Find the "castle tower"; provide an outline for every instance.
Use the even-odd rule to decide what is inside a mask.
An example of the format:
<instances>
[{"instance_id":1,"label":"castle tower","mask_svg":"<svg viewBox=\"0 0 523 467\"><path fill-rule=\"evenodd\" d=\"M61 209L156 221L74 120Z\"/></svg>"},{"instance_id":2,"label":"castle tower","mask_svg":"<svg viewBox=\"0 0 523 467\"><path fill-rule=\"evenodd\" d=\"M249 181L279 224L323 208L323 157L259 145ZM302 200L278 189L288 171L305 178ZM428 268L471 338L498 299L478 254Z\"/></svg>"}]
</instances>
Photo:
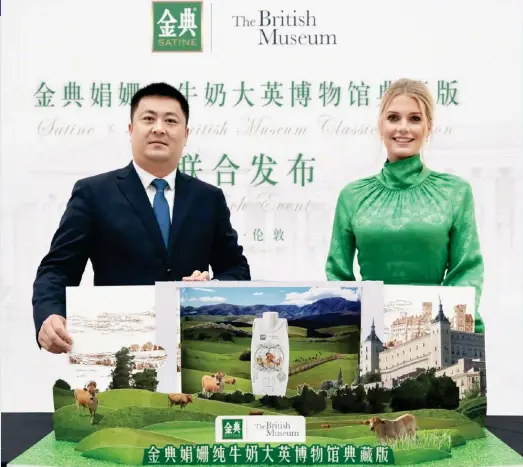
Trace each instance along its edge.
<instances>
[{"instance_id":1,"label":"castle tower","mask_svg":"<svg viewBox=\"0 0 523 467\"><path fill-rule=\"evenodd\" d=\"M455 312L455 324L454 328L459 331L465 331L466 329L466 304L459 304L454 306Z\"/></svg>"},{"instance_id":2,"label":"castle tower","mask_svg":"<svg viewBox=\"0 0 523 467\"><path fill-rule=\"evenodd\" d=\"M432 302L422 302L422 313L423 317L430 321L432 320Z\"/></svg>"},{"instance_id":3,"label":"castle tower","mask_svg":"<svg viewBox=\"0 0 523 467\"><path fill-rule=\"evenodd\" d=\"M337 383L340 388L343 386L343 382L342 367L340 366L338 374Z\"/></svg>"},{"instance_id":4,"label":"castle tower","mask_svg":"<svg viewBox=\"0 0 523 467\"><path fill-rule=\"evenodd\" d=\"M370 334L361 345L360 354L360 373L362 376L368 373L374 373L379 371L379 354L383 349L383 344L376 334L374 320L373 320Z\"/></svg>"},{"instance_id":5,"label":"castle tower","mask_svg":"<svg viewBox=\"0 0 523 467\"><path fill-rule=\"evenodd\" d=\"M431 346L430 367L438 369L450 366L452 362L451 355L451 327L449 319L445 315L440 297L439 309L438 313L434 320L431 323L431 335L430 344Z\"/></svg>"}]
</instances>

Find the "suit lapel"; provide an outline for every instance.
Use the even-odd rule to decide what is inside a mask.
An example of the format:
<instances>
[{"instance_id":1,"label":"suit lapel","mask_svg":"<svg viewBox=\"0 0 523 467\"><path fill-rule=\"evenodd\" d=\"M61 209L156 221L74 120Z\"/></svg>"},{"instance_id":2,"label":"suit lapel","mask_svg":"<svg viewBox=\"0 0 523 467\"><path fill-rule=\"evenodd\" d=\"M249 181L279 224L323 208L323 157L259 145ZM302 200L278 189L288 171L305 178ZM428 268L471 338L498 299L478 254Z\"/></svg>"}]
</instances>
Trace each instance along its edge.
<instances>
[{"instance_id":1,"label":"suit lapel","mask_svg":"<svg viewBox=\"0 0 523 467\"><path fill-rule=\"evenodd\" d=\"M169 253L171 254L180 231L184 219L188 212L192 202L193 191L191 189L192 178L182 173L178 170L176 173L175 192L172 221L170 234L169 247Z\"/></svg>"},{"instance_id":2,"label":"suit lapel","mask_svg":"<svg viewBox=\"0 0 523 467\"><path fill-rule=\"evenodd\" d=\"M148 232L159 252L162 256L166 256L166 248L164 244L161 232L153 209L141 181L131 162L118 176L118 186L141 221Z\"/></svg>"}]
</instances>

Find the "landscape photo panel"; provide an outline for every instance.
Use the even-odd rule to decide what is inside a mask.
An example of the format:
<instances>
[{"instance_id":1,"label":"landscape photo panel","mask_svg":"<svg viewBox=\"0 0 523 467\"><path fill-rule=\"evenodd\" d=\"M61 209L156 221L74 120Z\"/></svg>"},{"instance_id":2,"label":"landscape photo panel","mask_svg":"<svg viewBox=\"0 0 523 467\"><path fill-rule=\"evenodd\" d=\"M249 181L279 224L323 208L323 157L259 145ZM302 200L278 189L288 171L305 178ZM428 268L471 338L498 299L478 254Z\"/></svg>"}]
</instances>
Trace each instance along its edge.
<instances>
[{"instance_id":1,"label":"landscape photo panel","mask_svg":"<svg viewBox=\"0 0 523 467\"><path fill-rule=\"evenodd\" d=\"M181 290L180 303L182 355L182 390L188 393L207 393L201 379L207 375L216 375L224 382L216 394L238 391L245 393L254 393L258 396L296 396L305 385L317 391L331 389L353 383L358 362L361 310L361 287L255 287L185 288Z\"/></svg>"}]
</instances>

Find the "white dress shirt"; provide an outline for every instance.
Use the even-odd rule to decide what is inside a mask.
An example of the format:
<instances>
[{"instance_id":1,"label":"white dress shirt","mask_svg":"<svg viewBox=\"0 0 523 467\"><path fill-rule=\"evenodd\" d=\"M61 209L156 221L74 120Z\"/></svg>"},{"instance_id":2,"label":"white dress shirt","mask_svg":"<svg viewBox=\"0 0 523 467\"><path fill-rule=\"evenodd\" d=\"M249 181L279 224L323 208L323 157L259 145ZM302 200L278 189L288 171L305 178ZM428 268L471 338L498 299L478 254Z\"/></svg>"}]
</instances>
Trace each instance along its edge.
<instances>
[{"instance_id":1,"label":"white dress shirt","mask_svg":"<svg viewBox=\"0 0 523 467\"><path fill-rule=\"evenodd\" d=\"M154 201L154 197L156 193L156 188L151 183L154 179L158 178L147 172L138 166L133 159L133 165L143 185L152 207ZM165 188L164 193L169 205L170 218L172 223L175 189L176 170L165 177L162 178L167 181L168 187ZM218 279L211 279L214 281L218 281Z\"/></svg>"},{"instance_id":2,"label":"white dress shirt","mask_svg":"<svg viewBox=\"0 0 523 467\"><path fill-rule=\"evenodd\" d=\"M133 164L136 171L143 185L152 207L154 199L156 193L156 189L151 183L154 179L158 178L147 172L137 165L133 159ZM168 184L164 191L165 196L168 202L171 222L172 222L173 208L174 204L175 186L176 170L163 178Z\"/></svg>"}]
</instances>

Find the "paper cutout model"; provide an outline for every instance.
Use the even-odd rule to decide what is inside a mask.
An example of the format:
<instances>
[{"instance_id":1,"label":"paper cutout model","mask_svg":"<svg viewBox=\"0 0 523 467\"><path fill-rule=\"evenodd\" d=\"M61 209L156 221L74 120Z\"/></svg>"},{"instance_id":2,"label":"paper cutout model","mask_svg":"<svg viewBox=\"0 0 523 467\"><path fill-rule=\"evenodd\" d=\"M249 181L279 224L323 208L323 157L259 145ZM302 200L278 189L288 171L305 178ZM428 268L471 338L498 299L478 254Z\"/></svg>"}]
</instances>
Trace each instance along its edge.
<instances>
[{"instance_id":1,"label":"paper cutout model","mask_svg":"<svg viewBox=\"0 0 523 467\"><path fill-rule=\"evenodd\" d=\"M147 378L154 373L155 377L168 358L163 346L158 344L156 329L156 318L154 288L141 287L135 288L109 287L95 289L89 294L90 300L86 300L86 292L81 288L68 289L67 296L69 313L67 327L73 339L73 347L68 356L70 365L67 380L74 388L82 388L95 381L98 391L103 392L110 388L113 374L122 359L130 359L134 363L130 381L132 385L134 375L138 378ZM122 294L126 294L128 299L119 306L114 304Z\"/></svg>"},{"instance_id":2,"label":"paper cutout model","mask_svg":"<svg viewBox=\"0 0 523 467\"><path fill-rule=\"evenodd\" d=\"M486 429L486 379L484 335L474 333L472 314L474 294L462 288L384 286L378 283L330 283L318 285L223 283L215 284L156 284L156 301L145 292L145 305L139 303L142 292L132 287L119 289L109 307L110 288L85 288L67 303L73 322L76 354L112 352L122 344L129 346L119 352L110 379L113 386L103 390L103 379L79 371L83 365L72 362L72 374L54 384L54 431L18 458L10 465L41 467L163 465L178 463L237 465L281 465L281 453L289 453L289 464L384 464L460 467L523 465L523 458ZM136 356L166 350L165 364L141 378L129 358L129 349L141 340L117 337L143 328L147 332L157 331L131 352ZM142 310L155 310L155 326L140 317ZM246 463L253 445L258 449L258 459ZM180 366L183 391L178 386ZM269 385L262 378L268 375L272 378Z\"/></svg>"}]
</instances>

